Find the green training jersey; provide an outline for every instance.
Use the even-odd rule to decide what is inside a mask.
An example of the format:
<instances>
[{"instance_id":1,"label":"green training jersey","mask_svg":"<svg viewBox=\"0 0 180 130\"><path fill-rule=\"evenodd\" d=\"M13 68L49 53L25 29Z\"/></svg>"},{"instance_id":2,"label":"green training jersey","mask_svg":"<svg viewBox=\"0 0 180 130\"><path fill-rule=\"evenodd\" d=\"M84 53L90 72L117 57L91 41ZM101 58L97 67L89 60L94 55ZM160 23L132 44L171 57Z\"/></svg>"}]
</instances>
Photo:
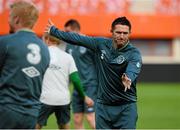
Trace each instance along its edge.
<instances>
[{"instance_id":1,"label":"green training jersey","mask_svg":"<svg viewBox=\"0 0 180 130\"><path fill-rule=\"evenodd\" d=\"M82 46L78 46L69 44L67 44L66 51L67 52L72 55L76 64L81 81L83 85L83 87L89 86L90 87L97 87L97 75L95 65L94 56L94 52L91 50Z\"/></svg>"},{"instance_id":2,"label":"green training jersey","mask_svg":"<svg viewBox=\"0 0 180 130\"><path fill-rule=\"evenodd\" d=\"M38 112L40 107L39 99L41 91L43 77L46 70L49 64L49 52L47 47L34 33L29 31L22 30L12 34L0 37L0 105L4 105L15 111L34 116L38 116Z\"/></svg>"},{"instance_id":3,"label":"green training jersey","mask_svg":"<svg viewBox=\"0 0 180 130\"><path fill-rule=\"evenodd\" d=\"M115 105L122 104L122 102L134 102L137 100L136 89L136 85L138 74L139 74L141 69L142 61L141 55L138 49L133 46L129 43L127 45L120 49L116 49L113 47L113 43L112 39L100 37L91 37L80 35L76 33L68 32L64 32L57 29L56 27L52 26L50 30L50 34L62 40L72 44L86 47L94 51L95 58L94 59L96 63L97 69L98 87L97 102L103 103L104 104ZM124 73L132 80L131 89L128 89L125 93L123 84L121 78Z\"/></svg>"}]
</instances>

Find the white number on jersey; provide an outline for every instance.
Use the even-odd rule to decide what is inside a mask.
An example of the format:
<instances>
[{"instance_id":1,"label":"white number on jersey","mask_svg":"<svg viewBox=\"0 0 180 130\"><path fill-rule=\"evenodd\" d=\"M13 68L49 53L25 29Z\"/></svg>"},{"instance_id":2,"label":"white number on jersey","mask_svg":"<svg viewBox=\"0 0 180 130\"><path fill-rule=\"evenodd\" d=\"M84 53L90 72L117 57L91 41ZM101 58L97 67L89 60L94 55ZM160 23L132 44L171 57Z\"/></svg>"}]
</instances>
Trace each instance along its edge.
<instances>
[{"instance_id":1,"label":"white number on jersey","mask_svg":"<svg viewBox=\"0 0 180 130\"><path fill-rule=\"evenodd\" d=\"M32 64L39 64L41 60L40 47L38 45L31 43L26 47L31 51L27 54L27 61Z\"/></svg>"},{"instance_id":2,"label":"white number on jersey","mask_svg":"<svg viewBox=\"0 0 180 130\"><path fill-rule=\"evenodd\" d=\"M40 63L41 59L40 48L39 46L33 43L30 43L27 47L30 51L27 55L26 57L28 62L35 65ZM40 75L40 73L35 67L31 66L29 67L23 68L22 71L28 76L32 78Z\"/></svg>"}]
</instances>

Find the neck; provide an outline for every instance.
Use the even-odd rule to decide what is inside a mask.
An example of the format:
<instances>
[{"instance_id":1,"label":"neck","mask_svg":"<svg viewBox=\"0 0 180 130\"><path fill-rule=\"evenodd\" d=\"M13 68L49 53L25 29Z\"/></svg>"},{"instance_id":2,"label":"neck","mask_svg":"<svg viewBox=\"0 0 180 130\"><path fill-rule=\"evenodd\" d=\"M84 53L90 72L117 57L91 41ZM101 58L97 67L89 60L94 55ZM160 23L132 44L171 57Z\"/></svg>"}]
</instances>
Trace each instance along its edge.
<instances>
[{"instance_id":1,"label":"neck","mask_svg":"<svg viewBox=\"0 0 180 130\"><path fill-rule=\"evenodd\" d=\"M23 27L25 28L20 28L16 29L16 32L20 31L24 31L33 32L33 30L29 28Z\"/></svg>"},{"instance_id":2,"label":"neck","mask_svg":"<svg viewBox=\"0 0 180 130\"><path fill-rule=\"evenodd\" d=\"M113 47L116 49L122 49L128 45L129 41L126 42L126 43L119 45L114 41L113 42Z\"/></svg>"},{"instance_id":3,"label":"neck","mask_svg":"<svg viewBox=\"0 0 180 130\"><path fill-rule=\"evenodd\" d=\"M58 46L57 42L54 42L47 40L44 42L49 46Z\"/></svg>"}]
</instances>

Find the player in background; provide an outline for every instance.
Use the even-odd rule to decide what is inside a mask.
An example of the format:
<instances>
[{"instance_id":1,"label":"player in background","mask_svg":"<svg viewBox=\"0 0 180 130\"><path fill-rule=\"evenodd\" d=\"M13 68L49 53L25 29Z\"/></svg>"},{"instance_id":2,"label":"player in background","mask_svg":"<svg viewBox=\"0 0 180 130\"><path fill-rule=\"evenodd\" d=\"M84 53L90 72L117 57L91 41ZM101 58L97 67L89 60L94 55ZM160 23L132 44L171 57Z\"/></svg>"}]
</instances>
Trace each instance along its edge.
<instances>
[{"instance_id":1,"label":"player in background","mask_svg":"<svg viewBox=\"0 0 180 130\"><path fill-rule=\"evenodd\" d=\"M37 121L37 117L39 112L40 107L40 103L39 101L44 74L49 64L49 52L47 47L42 40L38 38L32 30L38 18L39 13L36 7L31 3L23 1L18 1L13 3L10 7L9 22L10 29L10 33L14 33L9 35L3 36L0 39L0 129L34 129Z\"/></svg>"},{"instance_id":2,"label":"player in background","mask_svg":"<svg viewBox=\"0 0 180 130\"><path fill-rule=\"evenodd\" d=\"M129 38L131 31L131 24L129 20L125 17L120 17L115 19L112 23L111 28L112 38L96 37L91 37L80 35L77 33L70 33L62 31L56 28L50 20L49 21L45 31L54 36L58 38L71 44L83 46L88 48L94 51L95 57L94 59L96 63L97 68L98 90L95 110L96 114L95 113L96 119L96 129L135 129L137 120L137 107L136 100L137 102L136 86L137 78L139 74L141 69L142 61L141 55L138 49L131 44Z\"/></svg>"},{"instance_id":3,"label":"player in background","mask_svg":"<svg viewBox=\"0 0 180 130\"><path fill-rule=\"evenodd\" d=\"M95 101L96 97L97 89L97 77L94 58L94 52L91 50L81 46L71 45L72 44L67 44L66 49L67 52L72 55L75 61L84 89L87 95ZM78 93L76 89L74 89L72 99L72 106L74 118L74 123L75 129L82 129L84 128L83 124L83 120L84 116L85 116L91 128L95 129L95 115L94 106L90 107L87 106ZM65 32L73 32L80 33L80 25L78 21L74 19L70 19L65 23L64 28Z\"/></svg>"},{"instance_id":4,"label":"player in background","mask_svg":"<svg viewBox=\"0 0 180 130\"><path fill-rule=\"evenodd\" d=\"M46 32L43 37L45 43L49 46L50 58L50 65L47 70L44 77L42 91L41 95L40 100L42 103L42 107L38 118L38 122L36 126L36 129L40 129L47 124L48 117L53 113L55 113L56 118L59 129L68 129L70 128L69 124L70 118L70 98L69 83L69 79L71 80L74 86L78 92L82 100L86 102L88 106L92 106L93 104L93 100L86 96L83 90L78 73L75 63L72 56L65 52L59 49L58 46L60 44L60 40L54 37L49 35Z\"/></svg>"}]
</instances>

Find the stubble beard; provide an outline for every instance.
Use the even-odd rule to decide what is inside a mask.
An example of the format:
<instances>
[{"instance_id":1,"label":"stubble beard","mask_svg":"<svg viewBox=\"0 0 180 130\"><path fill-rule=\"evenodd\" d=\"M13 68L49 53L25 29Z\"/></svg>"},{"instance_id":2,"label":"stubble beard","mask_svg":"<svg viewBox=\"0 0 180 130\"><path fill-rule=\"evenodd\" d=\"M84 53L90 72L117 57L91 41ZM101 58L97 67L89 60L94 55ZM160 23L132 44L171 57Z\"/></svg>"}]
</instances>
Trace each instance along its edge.
<instances>
[{"instance_id":1,"label":"stubble beard","mask_svg":"<svg viewBox=\"0 0 180 130\"><path fill-rule=\"evenodd\" d=\"M119 41L115 41L116 47L117 48L119 49L123 47L126 43L126 41L123 41L119 42L121 41L117 42Z\"/></svg>"}]
</instances>

